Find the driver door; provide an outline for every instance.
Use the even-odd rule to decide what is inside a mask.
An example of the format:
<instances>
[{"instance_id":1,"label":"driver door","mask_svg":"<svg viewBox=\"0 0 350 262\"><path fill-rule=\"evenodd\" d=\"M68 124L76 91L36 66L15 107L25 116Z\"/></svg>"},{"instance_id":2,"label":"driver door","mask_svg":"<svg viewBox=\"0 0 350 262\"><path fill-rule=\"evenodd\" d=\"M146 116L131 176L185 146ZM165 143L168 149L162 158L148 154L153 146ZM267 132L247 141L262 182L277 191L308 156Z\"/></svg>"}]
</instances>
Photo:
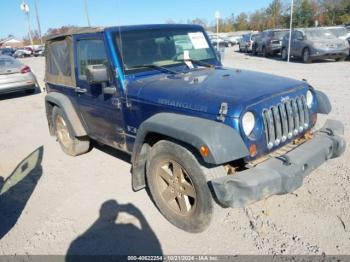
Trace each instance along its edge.
<instances>
[{"instance_id":1,"label":"driver door","mask_svg":"<svg viewBox=\"0 0 350 262\"><path fill-rule=\"evenodd\" d=\"M125 146L123 134L122 107L120 100L119 84L113 76L105 43L101 33L96 34L80 35L75 38L75 59L76 69L75 69L77 85L76 91L77 101L83 120L88 128L89 136L103 143L120 148ZM109 73L109 80L106 86L111 87L115 87L117 91L115 95L107 94L103 92L103 83L89 84L87 77L87 66L104 64L106 66Z\"/></svg>"}]
</instances>

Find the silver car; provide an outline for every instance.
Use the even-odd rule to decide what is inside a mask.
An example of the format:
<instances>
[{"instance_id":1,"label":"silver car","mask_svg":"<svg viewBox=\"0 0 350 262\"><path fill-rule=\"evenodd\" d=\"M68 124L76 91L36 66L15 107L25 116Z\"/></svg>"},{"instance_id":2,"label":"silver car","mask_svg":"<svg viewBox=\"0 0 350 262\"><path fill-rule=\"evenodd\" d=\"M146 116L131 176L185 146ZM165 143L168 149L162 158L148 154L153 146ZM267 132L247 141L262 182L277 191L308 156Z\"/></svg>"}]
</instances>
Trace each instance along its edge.
<instances>
[{"instance_id":1,"label":"silver car","mask_svg":"<svg viewBox=\"0 0 350 262\"><path fill-rule=\"evenodd\" d=\"M328 30L323 28L307 28L305 29L295 29L292 33L290 55L296 58L302 58L303 62L306 63L312 62L313 60L326 59L334 59L337 61L344 61L349 53L349 45L347 41L338 38L332 33ZM283 39L281 55L283 60L287 59L288 50L289 34L287 34Z\"/></svg>"},{"instance_id":2,"label":"silver car","mask_svg":"<svg viewBox=\"0 0 350 262\"><path fill-rule=\"evenodd\" d=\"M34 93L36 89L37 83L36 79L30 68L28 66L24 65L17 60L12 57L8 56L0 55L0 94L24 91L27 93Z\"/></svg>"}]
</instances>

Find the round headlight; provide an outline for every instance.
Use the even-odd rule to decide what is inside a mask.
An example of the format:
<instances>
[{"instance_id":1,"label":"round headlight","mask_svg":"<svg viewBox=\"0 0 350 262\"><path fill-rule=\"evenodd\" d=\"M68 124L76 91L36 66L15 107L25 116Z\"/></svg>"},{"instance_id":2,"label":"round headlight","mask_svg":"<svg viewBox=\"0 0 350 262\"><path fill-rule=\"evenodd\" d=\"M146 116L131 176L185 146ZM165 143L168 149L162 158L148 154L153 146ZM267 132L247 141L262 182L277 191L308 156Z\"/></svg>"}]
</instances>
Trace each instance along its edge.
<instances>
[{"instance_id":1,"label":"round headlight","mask_svg":"<svg viewBox=\"0 0 350 262\"><path fill-rule=\"evenodd\" d=\"M309 90L308 89L306 96L307 107L310 108L312 107L313 99L313 95L311 91Z\"/></svg>"},{"instance_id":2,"label":"round headlight","mask_svg":"<svg viewBox=\"0 0 350 262\"><path fill-rule=\"evenodd\" d=\"M253 113L251 112L247 112L243 115L242 122L242 127L244 132L246 136L250 136L254 128L255 124L255 118Z\"/></svg>"}]
</instances>

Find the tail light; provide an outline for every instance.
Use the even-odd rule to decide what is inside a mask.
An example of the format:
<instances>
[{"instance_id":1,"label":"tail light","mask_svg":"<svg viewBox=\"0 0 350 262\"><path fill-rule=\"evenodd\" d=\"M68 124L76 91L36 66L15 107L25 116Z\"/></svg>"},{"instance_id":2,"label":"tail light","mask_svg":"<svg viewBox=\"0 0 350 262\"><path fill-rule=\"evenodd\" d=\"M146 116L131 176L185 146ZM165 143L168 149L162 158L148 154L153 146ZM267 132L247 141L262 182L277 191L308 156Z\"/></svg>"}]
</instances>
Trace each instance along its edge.
<instances>
[{"instance_id":1,"label":"tail light","mask_svg":"<svg viewBox=\"0 0 350 262\"><path fill-rule=\"evenodd\" d=\"M21 70L21 72L22 74L31 72L31 70L29 66L24 66Z\"/></svg>"}]
</instances>

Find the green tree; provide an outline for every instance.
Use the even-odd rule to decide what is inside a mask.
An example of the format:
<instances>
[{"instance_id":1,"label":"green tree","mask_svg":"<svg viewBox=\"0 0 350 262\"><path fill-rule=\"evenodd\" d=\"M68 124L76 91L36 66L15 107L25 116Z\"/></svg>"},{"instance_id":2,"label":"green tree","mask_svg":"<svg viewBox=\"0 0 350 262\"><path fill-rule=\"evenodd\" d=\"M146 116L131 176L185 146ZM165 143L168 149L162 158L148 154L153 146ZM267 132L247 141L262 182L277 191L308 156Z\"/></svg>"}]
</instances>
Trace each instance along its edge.
<instances>
[{"instance_id":1,"label":"green tree","mask_svg":"<svg viewBox=\"0 0 350 262\"><path fill-rule=\"evenodd\" d=\"M236 30L239 31L245 30L249 30L250 27L248 21L248 15L245 13L243 12L239 14L235 20L235 25L234 25Z\"/></svg>"},{"instance_id":2,"label":"green tree","mask_svg":"<svg viewBox=\"0 0 350 262\"><path fill-rule=\"evenodd\" d=\"M282 1L280 0L273 0L270 4L266 9L265 14L266 12L266 25L271 28L277 28L282 26L282 16L283 10Z\"/></svg>"}]
</instances>

